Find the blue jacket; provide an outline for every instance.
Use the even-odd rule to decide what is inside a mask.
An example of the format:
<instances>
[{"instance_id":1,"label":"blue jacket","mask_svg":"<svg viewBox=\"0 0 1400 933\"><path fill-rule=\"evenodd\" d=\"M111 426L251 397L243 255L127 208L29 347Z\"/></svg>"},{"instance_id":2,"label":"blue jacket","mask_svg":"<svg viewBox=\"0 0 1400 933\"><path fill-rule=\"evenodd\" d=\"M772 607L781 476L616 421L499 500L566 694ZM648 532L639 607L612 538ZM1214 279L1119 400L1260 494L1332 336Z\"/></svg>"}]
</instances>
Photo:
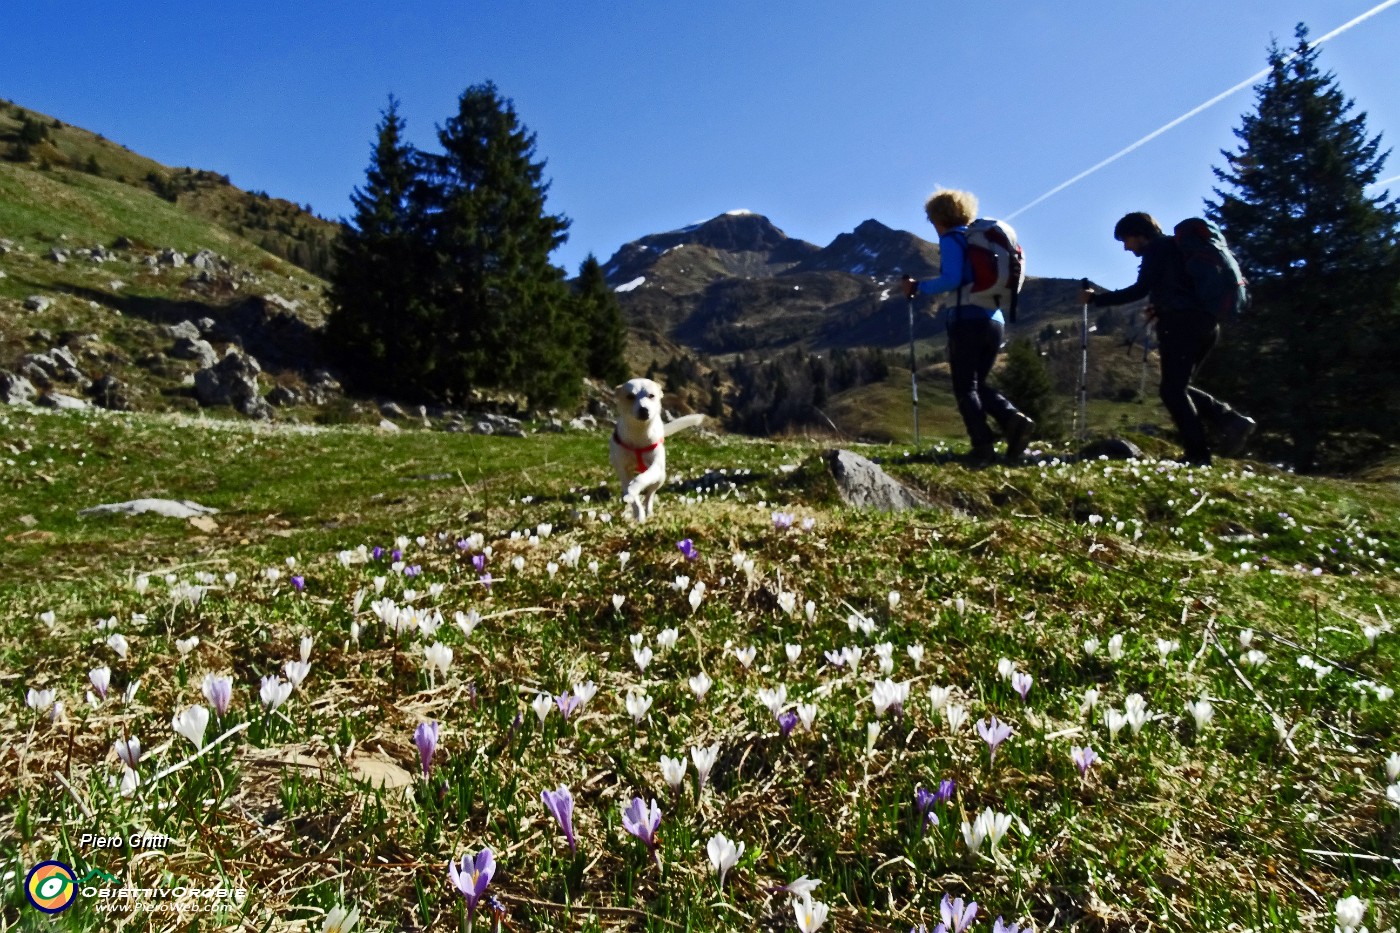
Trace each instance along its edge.
<instances>
[{"instance_id":1,"label":"blue jacket","mask_svg":"<svg viewBox=\"0 0 1400 933\"><path fill-rule=\"evenodd\" d=\"M955 291L961 286L970 285L972 281L971 270L966 259L967 237L967 226L958 226L939 237L940 259L940 274L937 278L918 281L917 293L923 295L935 295ZM977 308L986 313L988 319L1004 322L1000 310ZM965 303L957 307L972 309L976 306Z\"/></svg>"}]
</instances>

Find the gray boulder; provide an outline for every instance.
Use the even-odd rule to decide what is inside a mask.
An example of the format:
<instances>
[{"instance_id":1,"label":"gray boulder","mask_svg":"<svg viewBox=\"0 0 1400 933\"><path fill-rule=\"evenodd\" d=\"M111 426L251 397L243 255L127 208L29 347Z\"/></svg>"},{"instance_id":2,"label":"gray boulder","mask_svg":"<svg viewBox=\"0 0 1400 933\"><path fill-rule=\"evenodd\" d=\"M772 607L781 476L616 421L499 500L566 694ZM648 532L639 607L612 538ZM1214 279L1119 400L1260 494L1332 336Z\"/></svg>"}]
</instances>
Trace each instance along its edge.
<instances>
[{"instance_id":1,"label":"gray boulder","mask_svg":"<svg viewBox=\"0 0 1400 933\"><path fill-rule=\"evenodd\" d=\"M199 326L188 320L172 325L166 325L165 330L168 336L175 340L183 339L192 340L199 340L205 335Z\"/></svg>"},{"instance_id":2,"label":"gray boulder","mask_svg":"<svg viewBox=\"0 0 1400 933\"><path fill-rule=\"evenodd\" d=\"M380 414L385 418L401 420L407 417L405 411L396 403L392 401L383 402L379 407Z\"/></svg>"},{"instance_id":3,"label":"gray boulder","mask_svg":"<svg viewBox=\"0 0 1400 933\"><path fill-rule=\"evenodd\" d=\"M27 404L32 402L37 393L33 384L22 375L0 369L0 403L7 404Z\"/></svg>"},{"instance_id":4,"label":"gray boulder","mask_svg":"<svg viewBox=\"0 0 1400 933\"><path fill-rule=\"evenodd\" d=\"M49 250L48 257L51 261L62 264L67 262L69 258L69 251L56 247Z\"/></svg>"},{"instance_id":5,"label":"gray boulder","mask_svg":"<svg viewBox=\"0 0 1400 933\"><path fill-rule=\"evenodd\" d=\"M211 367L217 363L219 358L211 344L200 338L191 339L186 337L181 337L176 339L170 350L170 355L176 358L197 361L201 368Z\"/></svg>"},{"instance_id":6,"label":"gray boulder","mask_svg":"<svg viewBox=\"0 0 1400 933\"><path fill-rule=\"evenodd\" d=\"M156 260L162 265L167 265L173 268L182 268L186 263L186 259L184 254L172 248L166 248L159 253Z\"/></svg>"},{"instance_id":7,"label":"gray boulder","mask_svg":"<svg viewBox=\"0 0 1400 933\"><path fill-rule=\"evenodd\" d=\"M266 395L266 401L273 406L282 407L290 407L301 403L302 395L295 389L289 386L277 385Z\"/></svg>"},{"instance_id":8,"label":"gray boulder","mask_svg":"<svg viewBox=\"0 0 1400 933\"><path fill-rule=\"evenodd\" d=\"M96 405L109 410L118 411L128 411L132 409L132 403L125 386L120 380L110 374L106 374L94 382L88 391Z\"/></svg>"},{"instance_id":9,"label":"gray boulder","mask_svg":"<svg viewBox=\"0 0 1400 933\"><path fill-rule=\"evenodd\" d=\"M36 404L42 407L58 410L83 410L92 407L88 401L61 393L51 391L39 397Z\"/></svg>"},{"instance_id":10,"label":"gray boulder","mask_svg":"<svg viewBox=\"0 0 1400 933\"><path fill-rule=\"evenodd\" d=\"M1129 441L1119 438L1105 438L1091 442L1079 451L1078 456L1079 461L1106 458L1112 460L1135 460L1144 458L1144 453L1138 446Z\"/></svg>"},{"instance_id":11,"label":"gray boulder","mask_svg":"<svg viewBox=\"0 0 1400 933\"><path fill-rule=\"evenodd\" d=\"M29 311L38 313L45 311L53 305L53 299L40 295L30 295L24 302L24 308Z\"/></svg>"},{"instance_id":12,"label":"gray boulder","mask_svg":"<svg viewBox=\"0 0 1400 933\"><path fill-rule=\"evenodd\" d=\"M270 407L261 397L257 378L262 369L256 359L231 346L226 351L224 357L212 365L198 370L194 376L195 395L201 405L212 406L228 404L246 416L260 419L270 417Z\"/></svg>"},{"instance_id":13,"label":"gray boulder","mask_svg":"<svg viewBox=\"0 0 1400 933\"><path fill-rule=\"evenodd\" d=\"M824 458L843 503L853 508L869 508L886 512L895 512L927 507L931 504L921 496L888 475L875 463L849 451L834 449L825 453Z\"/></svg>"},{"instance_id":14,"label":"gray boulder","mask_svg":"<svg viewBox=\"0 0 1400 933\"><path fill-rule=\"evenodd\" d=\"M87 517L114 514L123 514L130 515L151 513L167 517L184 519L218 513L218 509L207 507L189 500L174 500L151 498L145 498L126 502L105 504L83 509L78 512L79 517Z\"/></svg>"}]
</instances>

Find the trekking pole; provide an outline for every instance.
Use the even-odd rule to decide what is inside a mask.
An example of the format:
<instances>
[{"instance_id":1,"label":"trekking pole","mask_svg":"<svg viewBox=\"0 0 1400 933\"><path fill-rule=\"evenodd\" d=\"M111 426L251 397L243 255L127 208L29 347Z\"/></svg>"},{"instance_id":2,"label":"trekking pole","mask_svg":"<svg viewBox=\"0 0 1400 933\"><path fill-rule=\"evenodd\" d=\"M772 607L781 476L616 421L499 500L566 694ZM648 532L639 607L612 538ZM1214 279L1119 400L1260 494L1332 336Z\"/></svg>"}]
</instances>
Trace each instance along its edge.
<instances>
[{"instance_id":1,"label":"trekking pole","mask_svg":"<svg viewBox=\"0 0 1400 933\"><path fill-rule=\"evenodd\" d=\"M1080 376L1078 390L1078 440L1081 445L1086 442L1088 433L1087 422L1088 366L1088 338L1089 304L1087 300L1083 305L1082 312L1081 335L1081 359ZM1089 280L1084 277L1081 281L1082 289L1087 290L1090 286Z\"/></svg>"},{"instance_id":2,"label":"trekking pole","mask_svg":"<svg viewBox=\"0 0 1400 933\"><path fill-rule=\"evenodd\" d=\"M914 337L915 331L914 297L909 297L907 301L909 325L911 369L911 383L913 414L914 442L916 448L920 443L917 376L917 366Z\"/></svg>"}]
</instances>

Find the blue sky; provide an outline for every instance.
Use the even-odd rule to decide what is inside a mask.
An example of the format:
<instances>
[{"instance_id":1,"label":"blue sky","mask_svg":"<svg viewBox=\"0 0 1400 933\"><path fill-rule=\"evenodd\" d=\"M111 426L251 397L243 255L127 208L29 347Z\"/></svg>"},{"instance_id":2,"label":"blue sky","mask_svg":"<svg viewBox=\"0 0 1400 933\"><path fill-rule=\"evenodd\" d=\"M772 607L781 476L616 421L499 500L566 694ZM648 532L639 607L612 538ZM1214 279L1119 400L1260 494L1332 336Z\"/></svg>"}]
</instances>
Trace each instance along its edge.
<instances>
[{"instance_id":1,"label":"blue sky","mask_svg":"<svg viewBox=\"0 0 1400 933\"><path fill-rule=\"evenodd\" d=\"M0 95L101 134L167 164L217 170L241 186L294 200L332 218L348 215L350 191L363 182L375 125L390 93L400 98L412 142L427 149L466 86L492 79L535 133L552 183L548 207L573 219L570 241L553 257L572 274L589 251L604 261L624 242L740 208L761 212L789 234L823 245L869 218L934 239L920 208L934 186L963 187L980 195L983 215L1004 216L1263 68L1271 37L1288 46L1300 20L1319 38L1382 0L1075 0L989 4L829 0L660 4L536 0L386 3L363 0L242 0L238 3L7 2L0 34ZM1170 222L1200 212L1241 115L1254 107L1247 88L1015 218L1032 274L1130 282L1137 265L1111 238L1112 223L1128 210L1147 210ZM1400 141L1399 3L1324 44L1321 60L1390 148ZM1400 157L1384 173L1400 176Z\"/></svg>"}]
</instances>

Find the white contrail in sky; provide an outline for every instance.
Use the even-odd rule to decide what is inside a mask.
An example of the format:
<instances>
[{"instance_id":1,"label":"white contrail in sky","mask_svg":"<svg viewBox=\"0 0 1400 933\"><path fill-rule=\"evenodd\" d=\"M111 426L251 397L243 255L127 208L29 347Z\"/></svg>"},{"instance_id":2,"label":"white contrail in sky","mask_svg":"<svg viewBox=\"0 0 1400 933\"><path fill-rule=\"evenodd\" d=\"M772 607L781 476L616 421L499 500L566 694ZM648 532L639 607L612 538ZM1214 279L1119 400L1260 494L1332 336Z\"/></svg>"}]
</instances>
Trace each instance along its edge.
<instances>
[{"instance_id":1,"label":"white contrail in sky","mask_svg":"<svg viewBox=\"0 0 1400 933\"><path fill-rule=\"evenodd\" d=\"M1006 216L1008 221L1101 169L1129 154L1154 139L1189 119L1265 77L1272 71L1271 66L1254 74L1091 167L1048 191L1026 205ZM1336 28L1313 42L1313 46L1320 45L1394 5L1400 0L1385 0L1378 5ZM1288 61L1294 56L1290 54L1283 60ZM1397 180L1393 177L1384 182Z\"/></svg>"},{"instance_id":2,"label":"white contrail in sky","mask_svg":"<svg viewBox=\"0 0 1400 933\"><path fill-rule=\"evenodd\" d=\"M1395 182L1400 181L1400 175L1394 175L1377 181L1372 183L1369 187L1380 187Z\"/></svg>"}]
</instances>

